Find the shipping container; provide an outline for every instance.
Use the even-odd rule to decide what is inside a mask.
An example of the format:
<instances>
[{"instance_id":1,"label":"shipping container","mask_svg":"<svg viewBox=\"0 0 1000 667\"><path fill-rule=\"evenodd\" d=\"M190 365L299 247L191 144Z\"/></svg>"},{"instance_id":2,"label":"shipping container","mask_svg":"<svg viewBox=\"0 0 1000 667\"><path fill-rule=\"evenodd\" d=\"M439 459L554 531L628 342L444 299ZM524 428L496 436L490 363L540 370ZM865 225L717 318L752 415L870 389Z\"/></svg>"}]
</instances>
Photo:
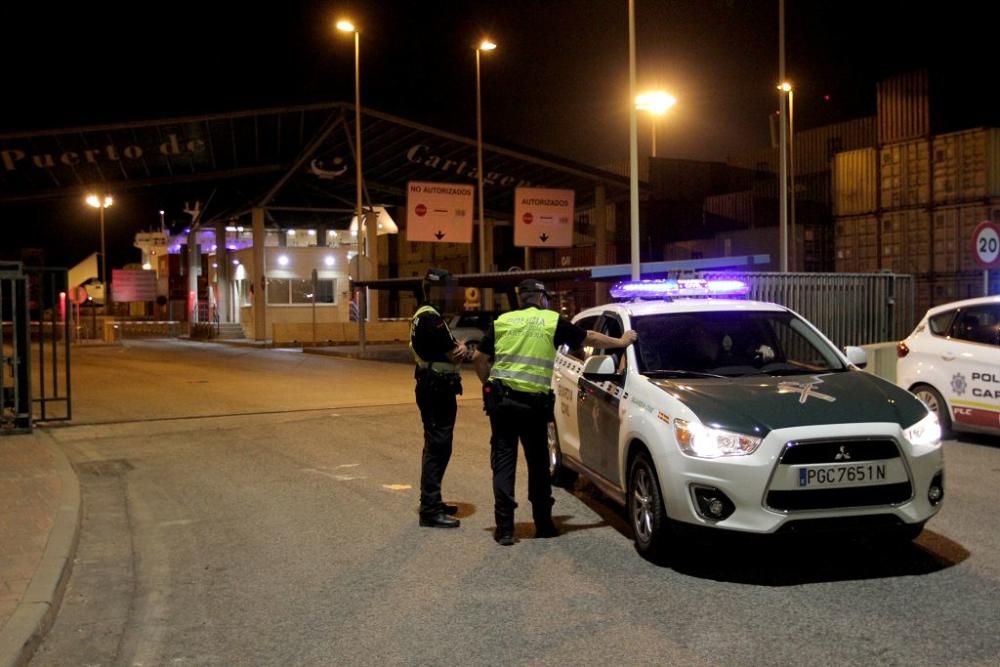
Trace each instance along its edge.
<instances>
[{"instance_id":1,"label":"shipping container","mask_svg":"<svg viewBox=\"0 0 1000 667\"><path fill-rule=\"evenodd\" d=\"M835 216L860 215L876 212L878 204L877 150L872 147L839 153L834 157L832 178L833 184L833 212Z\"/></svg>"},{"instance_id":2,"label":"shipping container","mask_svg":"<svg viewBox=\"0 0 1000 667\"><path fill-rule=\"evenodd\" d=\"M930 215L926 209L908 209L886 212L880 217L880 227L881 235L880 242L881 260L878 268L904 274L925 274L931 271L931 238Z\"/></svg>"},{"instance_id":3,"label":"shipping container","mask_svg":"<svg viewBox=\"0 0 1000 667\"><path fill-rule=\"evenodd\" d=\"M916 275L915 304L915 310L919 319L929 308L956 301L984 296L982 272L965 272L925 275ZM1000 293L1000 278L994 274L991 278L990 289L990 294Z\"/></svg>"},{"instance_id":4,"label":"shipping container","mask_svg":"<svg viewBox=\"0 0 1000 667\"><path fill-rule=\"evenodd\" d=\"M962 132L940 135L933 138L933 149L932 162L934 184L933 195L935 204L953 204L975 202L1000 195L1000 131L993 129L977 129Z\"/></svg>"},{"instance_id":5,"label":"shipping container","mask_svg":"<svg viewBox=\"0 0 1000 667\"><path fill-rule=\"evenodd\" d=\"M875 117L866 117L823 126L795 133L793 144L795 160L793 165L789 165L790 170L794 167L795 174L812 174L830 172L832 158L839 152L872 147L876 146ZM750 170L777 173L780 169L780 149L776 146L758 149L732 157L730 162L734 165Z\"/></svg>"},{"instance_id":6,"label":"shipping container","mask_svg":"<svg viewBox=\"0 0 1000 667\"><path fill-rule=\"evenodd\" d=\"M876 143L875 117L865 117L823 126L796 133L794 139L794 171L796 175L801 174L805 175L831 171L831 161L838 152L874 147Z\"/></svg>"},{"instance_id":7,"label":"shipping container","mask_svg":"<svg viewBox=\"0 0 1000 667\"><path fill-rule=\"evenodd\" d=\"M928 75L926 71L915 71L884 79L877 84L876 99L879 146L930 136L930 114L928 88Z\"/></svg>"},{"instance_id":8,"label":"shipping container","mask_svg":"<svg viewBox=\"0 0 1000 667\"><path fill-rule=\"evenodd\" d=\"M873 215L842 217L836 219L834 231L834 271L843 273L874 272L879 270L878 218Z\"/></svg>"},{"instance_id":9,"label":"shipping container","mask_svg":"<svg viewBox=\"0 0 1000 667\"><path fill-rule=\"evenodd\" d=\"M706 220L706 224L710 224L710 217L719 218L747 228L753 228L755 221L754 207L755 195L752 191L737 192L714 196L705 198L703 208Z\"/></svg>"},{"instance_id":10,"label":"shipping container","mask_svg":"<svg viewBox=\"0 0 1000 667\"><path fill-rule=\"evenodd\" d=\"M909 208L930 205L930 143L926 139L884 146L880 151L879 177L880 181L881 209L886 210Z\"/></svg>"}]
</instances>

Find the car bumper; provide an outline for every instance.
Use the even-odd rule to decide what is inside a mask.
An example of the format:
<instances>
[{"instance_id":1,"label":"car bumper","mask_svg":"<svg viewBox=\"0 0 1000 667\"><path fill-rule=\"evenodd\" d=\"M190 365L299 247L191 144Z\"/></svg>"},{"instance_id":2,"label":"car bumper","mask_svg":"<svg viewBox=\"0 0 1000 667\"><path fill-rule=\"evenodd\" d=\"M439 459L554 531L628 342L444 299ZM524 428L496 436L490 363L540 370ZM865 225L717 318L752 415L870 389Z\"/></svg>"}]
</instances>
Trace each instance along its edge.
<instances>
[{"instance_id":1,"label":"car bumper","mask_svg":"<svg viewBox=\"0 0 1000 667\"><path fill-rule=\"evenodd\" d=\"M672 519L686 523L728 530L757 533L773 533L781 530L786 524L817 520L830 524L832 519L891 516L903 523L910 524L924 522L939 511L941 503L932 504L928 497L928 491L935 477L943 473L943 455L941 446L915 448L903 439L899 425L876 423L782 429L770 433L752 456L700 459L677 453L673 461L666 462L669 470L659 471L668 514ZM887 501L876 493L883 487L865 489L861 494L847 492L844 504L837 504L841 498L821 508L799 509L774 509L767 495L776 477L782 453L789 442L828 441L832 440L861 441L868 439L892 440L896 443L910 488L905 494L896 493ZM718 489L732 504L732 513L720 520L708 519L696 500L695 489ZM869 490L873 491L872 497L858 498Z\"/></svg>"}]
</instances>

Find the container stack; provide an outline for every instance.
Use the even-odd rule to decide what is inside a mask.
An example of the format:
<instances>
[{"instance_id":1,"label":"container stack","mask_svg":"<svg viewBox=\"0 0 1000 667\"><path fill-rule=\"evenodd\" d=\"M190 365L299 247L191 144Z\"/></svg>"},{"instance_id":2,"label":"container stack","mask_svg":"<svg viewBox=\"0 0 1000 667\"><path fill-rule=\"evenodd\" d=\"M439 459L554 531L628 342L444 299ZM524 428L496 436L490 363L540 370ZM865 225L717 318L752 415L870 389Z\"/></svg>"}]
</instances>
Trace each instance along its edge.
<instances>
[{"instance_id":1,"label":"container stack","mask_svg":"<svg viewBox=\"0 0 1000 667\"><path fill-rule=\"evenodd\" d=\"M835 220L835 269L839 272L866 272L884 270L916 275L916 305L919 312L935 304L982 295L982 270L976 266L972 251L972 231L981 220L1000 221L1000 131L988 127L947 134L931 135L927 75L921 72L898 76L880 83L877 90L878 148L840 152L834 156L832 171L833 209Z\"/></svg>"}]
</instances>

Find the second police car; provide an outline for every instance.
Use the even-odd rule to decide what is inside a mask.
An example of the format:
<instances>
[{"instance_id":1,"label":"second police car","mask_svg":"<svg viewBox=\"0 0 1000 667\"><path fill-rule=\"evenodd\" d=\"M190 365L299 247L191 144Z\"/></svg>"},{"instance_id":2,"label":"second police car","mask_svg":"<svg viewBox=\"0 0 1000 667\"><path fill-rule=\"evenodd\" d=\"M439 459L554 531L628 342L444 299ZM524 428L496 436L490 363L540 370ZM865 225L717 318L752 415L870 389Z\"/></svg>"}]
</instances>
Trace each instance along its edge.
<instances>
[{"instance_id":1,"label":"second police car","mask_svg":"<svg viewBox=\"0 0 1000 667\"><path fill-rule=\"evenodd\" d=\"M891 539L911 540L939 509L944 494L941 431L936 415L906 390L858 369L866 364L865 350L848 347L845 355L809 322L781 305L720 296L748 291L740 281L646 281L616 285L611 295L625 301L591 308L574 317L575 324L617 337L630 328L638 332L638 342L626 350L560 349L552 379L557 402L549 439L551 472L559 483L583 473L610 497L626 507L638 551L647 556L663 555L685 525L763 534L813 528L865 530Z\"/></svg>"}]
</instances>

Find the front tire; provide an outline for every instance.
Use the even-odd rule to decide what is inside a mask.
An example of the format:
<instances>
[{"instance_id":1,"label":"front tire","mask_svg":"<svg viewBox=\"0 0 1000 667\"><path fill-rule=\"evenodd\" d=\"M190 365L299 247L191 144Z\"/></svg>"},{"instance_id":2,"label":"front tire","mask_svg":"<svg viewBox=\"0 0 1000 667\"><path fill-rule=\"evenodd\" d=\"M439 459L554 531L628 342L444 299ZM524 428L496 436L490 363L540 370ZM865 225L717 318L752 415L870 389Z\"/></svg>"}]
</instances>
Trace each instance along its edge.
<instances>
[{"instance_id":1,"label":"front tire","mask_svg":"<svg viewBox=\"0 0 1000 667\"><path fill-rule=\"evenodd\" d=\"M942 438L950 438L952 434L952 422L948 407L945 401L939 392L931 386L925 384L916 385L916 386L910 391L926 404L931 411L935 413L940 423L942 434Z\"/></svg>"},{"instance_id":2,"label":"front tire","mask_svg":"<svg viewBox=\"0 0 1000 667\"><path fill-rule=\"evenodd\" d=\"M637 551L644 557L651 560L659 560L666 556L670 537L670 527L654 465L646 452L639 452L633 460L629 468L627 506Z\"/></svg>"},{"instance_id":3,"label":"front tire","mask_svg":"<svg viewBox=\"0 0 1000 667\"><path fill-rule=\"evenodd\" d=\"M561 450L559 444L558 434L556 426L554 422L549 422L547 430L549 473L550 480L552 485L557 487L569 489L573 487L578 476L576 472L565 467L562 462Z\"/></svg>"}]
</instances>

